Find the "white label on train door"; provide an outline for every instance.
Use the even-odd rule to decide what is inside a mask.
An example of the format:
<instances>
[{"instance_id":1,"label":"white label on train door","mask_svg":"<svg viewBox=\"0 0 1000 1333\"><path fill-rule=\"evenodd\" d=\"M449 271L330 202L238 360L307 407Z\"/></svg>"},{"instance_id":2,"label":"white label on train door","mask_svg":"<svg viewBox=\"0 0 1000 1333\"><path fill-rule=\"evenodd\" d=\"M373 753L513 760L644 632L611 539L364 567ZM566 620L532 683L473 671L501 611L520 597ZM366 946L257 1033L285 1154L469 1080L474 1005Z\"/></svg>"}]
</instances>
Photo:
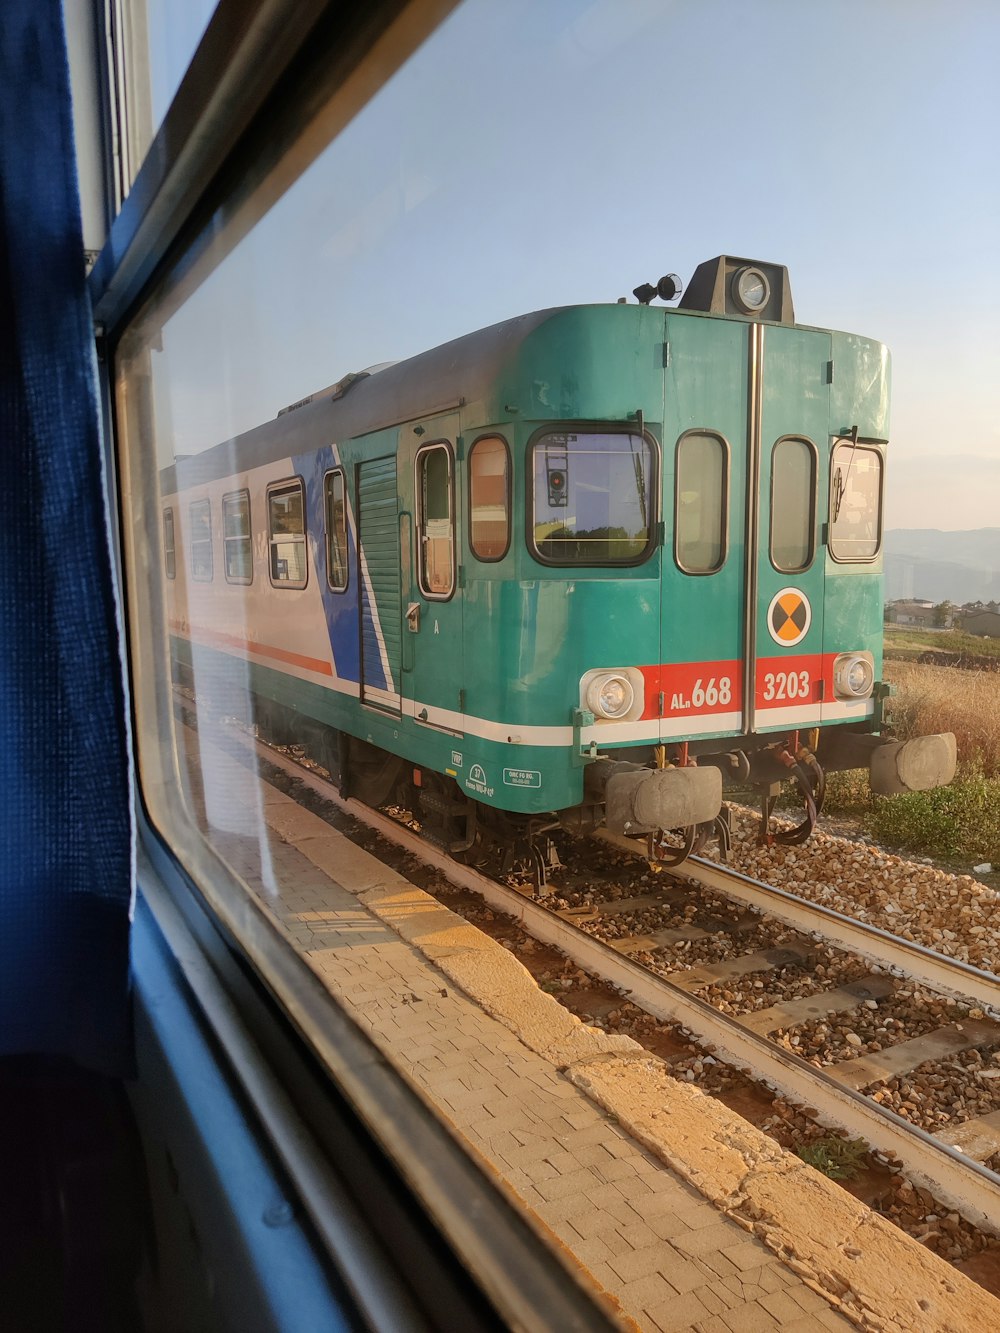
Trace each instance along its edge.
<instances>
[{"instance_id":1,"label":"white label on train door","mask_svg":"<svg viewBox=\"0 0 1000 1333\"><path fill-rule=\"evenodd\" d=\"M456 768L461 768L463 765L463 756L460 752L452 751L451 758L452 765Z\"/></svg>"},{"instance_id":2,"label":"white label on train door","mask_svg":"<svg viewBox=\"0 0 1000 1333\"><path fill-rule=\"evenodd\" d=\"M487 778L484 768L479 763L472 765L465 783L467 789L492 798L494 794L494 789L487 785Z\"/></svg>"},{"instance_id":3,"label":"white label on train door","mask_svg":"<svg viewBox=\"0 0 1000 1333\"><path fill-rule=\"evenodd\" d=\"M503 783L510 786L528 788L541 788L541 775L540 771L515 768L504 768L503 773Z\"/></svg>"}]
</instances>

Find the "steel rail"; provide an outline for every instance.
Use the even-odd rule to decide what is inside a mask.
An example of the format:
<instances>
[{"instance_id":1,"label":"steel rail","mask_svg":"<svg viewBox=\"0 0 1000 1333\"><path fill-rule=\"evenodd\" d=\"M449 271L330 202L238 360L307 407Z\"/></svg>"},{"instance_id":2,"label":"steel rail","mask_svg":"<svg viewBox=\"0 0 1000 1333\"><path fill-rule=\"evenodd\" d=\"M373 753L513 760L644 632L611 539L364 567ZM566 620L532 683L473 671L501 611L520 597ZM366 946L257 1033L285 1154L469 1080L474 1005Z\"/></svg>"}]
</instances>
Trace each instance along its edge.
<instances>
[{"instance_id":1,"label":"steel rail","mask_svg":"<svg viewBox=\"0 0 1000 1333\"><path fill-rule=\"evenodd\" d=\"M978 1228L1000 1235L1000 1176L909 1121L841 1083L826 1072L752 1031L733 1018L639 965L519 891L500 884L459 863L398 822L353 798L343 799L330 783L295 761L246 736L248 748L387 839L433 867L457 887L469 889L493 907L517 919L534 939L558 948L578 966L601 977L654 1017L680 1025L705 1045L713 1045L728 1061L853 1135L865 1139L875 1150L898 1160L911 1178Z\"/></svg>"},{"instance_id":2,"label":"steel rail","mask_svg":"<svg viewBox=\"0 0 1000 1333\"><path fill-rule=\"evenodd\" d=\"M904 939L880 927L859 921L831 908L810 901L699 857L692 857L677 870L668 872L674 879L686 879L750 906L799 930L820 935L827 941L881 965L886 964L935 990L973 1000L1000 1019L1000 978L963 961L946 956L924 945Z\"/></svg>"}]
</instances>

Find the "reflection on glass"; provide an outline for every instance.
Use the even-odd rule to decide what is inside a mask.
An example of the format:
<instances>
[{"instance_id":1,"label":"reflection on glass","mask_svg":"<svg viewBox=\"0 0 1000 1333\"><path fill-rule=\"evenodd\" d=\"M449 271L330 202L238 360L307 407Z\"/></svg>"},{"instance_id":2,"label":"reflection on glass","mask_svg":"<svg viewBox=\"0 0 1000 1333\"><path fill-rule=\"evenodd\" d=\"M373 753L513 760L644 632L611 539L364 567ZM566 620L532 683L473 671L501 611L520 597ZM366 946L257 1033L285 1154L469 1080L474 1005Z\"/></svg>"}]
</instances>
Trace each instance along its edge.
<instances>
[{"instance_id":1,"label":"reflection on glass","mask_svg":"<svg viewBox=\"0 0 1000 1333\"><path fill-rule=\"evenodd\" d=\"M344 475L343 471L339 470L327 474L325 482L326 549L329 586L336 591L344 591L348 583L348 549Z\"/></svg>"},{"instance_id":2,"label":"reflection on glass","mask_svg":"<svg viewBox=\"0 0 1000 1333\"><path fill-rule=\"evenodd\" d=\"M165 574L168 579L174 579L176 575L176 558L174 516L173 507L167 507L163 513L164 568Z\"/></svg>"},{"instance_id":3,"label":"reflection on glass","mask_svg":"<svg viewBox=\"0 0 1000 1333\"><path fill-rule=\"evenodd\" d=\"M249 492L243 491L236 494L223 496L223 523L226 571L226 577L229 582L249 584L252 580L252 547L250 529Z\"/></svg>"},{"instance_id":4,"label":"reflection on glass","mask_svg":"<svg viewBox=\"0 0 1000 1333\"><path fill-rule=\"evenodd\" d=\"M830 551L834 558L847 561L872 559L877 555L881 541L881 457L875 449L839 443L834 451L832 475Z\"/></svg>"},{"instance_id":5,"label":"reflection on glass","mask_svg":"<svg viewBox=\"0 0 1000 1333\"><path fill-rule=\"evenodd\" d=\"M297 480L289 484L273 488L268 493L270 571L272 583L292 587L304 587L307 577L303 490L301 481Z\"/></svg>"},{"instance_id":6,"label":"reflection on glass","mask_svg":"<svg viewBox=\"0 0 1000 1333\"><path fill-rule=\"evenodd\" d=\"M420 452L417 461L420 508L420 552L421 580L424 591L433 596L449 596L453 589L453 528L451 516L451 468L449 451L441 445Z\"/></svg>"},{"instance_id":7,"label":"reflection on glass","mask_svg":"<svg viewBox=\"0 0 1000 1333\"><path fill-rule=\"evenodd\" d=\"M776 569L786 573L804 570L812 561L813 521L815 498L815 457L813 448L803 440L786 439L776 442L772 454L771 517L771 559Z\"/></svg>"},{"instance_id":8,"label":"reflection on glass","mask_svg":"<svg viewBox=\"0 0 1000 1333\"><path fill-rule=\"evenodd\" d=\"M214 570L210 502L207 498L191 503L189 508L190 522L190 543L192 576L196 581L207 582L212 580Z\"/></svg>"},{"instance_id":9,"label":"reflection on glass","mask_svg":"<svg viewBox=\"0 0 1000 1333\"><path fill-rule=\"evenodd\" d=\"M470 497L471 505L469 539L472 552L482 560L495 560L501 558L507 550L510 533L509 490L508 474L509 462L508 451L503 439L488 437L477 441L469 455Z\"/></svg>"},{"instance_id":10,"label":"reflection on glass","mask_svg":"<svg viewBox=\"0 0 1000 1333\"><path fill-rule=\"evenodd\" d=\"M536 552L547 561L563 565L621 563L639 560L650 544L652 519L652 456L649 444L640 436L623 433L588 432L573 434L546 434L537 440L532 449L533 487L533 539Z\"/></svg>"},{"instance_id":11,"label":"reflection on glass","mask_svg":"<svg viewBox=\"0 0 1000 1333\"><path fill-rule=\"evenodd\" d=\"M682 438L677 448L676 475L675 550L677 563L684 571L692 573L711 573L721 568L725 560L727 503L727 450L719 436L693 431Z\"/></svg>"}]
</instances>

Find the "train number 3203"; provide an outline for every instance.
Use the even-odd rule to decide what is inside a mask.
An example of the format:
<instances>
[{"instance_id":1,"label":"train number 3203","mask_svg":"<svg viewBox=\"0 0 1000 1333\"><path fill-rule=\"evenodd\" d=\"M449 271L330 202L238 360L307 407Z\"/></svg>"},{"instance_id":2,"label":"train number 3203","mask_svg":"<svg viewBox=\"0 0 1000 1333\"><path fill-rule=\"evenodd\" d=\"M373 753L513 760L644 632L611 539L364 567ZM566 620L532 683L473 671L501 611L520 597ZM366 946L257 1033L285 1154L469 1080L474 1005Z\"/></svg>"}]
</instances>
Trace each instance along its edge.
<instances>
[{"instance_id":1,"label":"train number 3203","mask_svg":"<svg viewBox=\"0 0 1000 1333\"><path fill-rule=\"evenodd\" d=\"M764 678L763 699L767 701L803 698L807 698L812 690L808 671L803 670L798 672L767 672Z\"/></svg>"}]
</instances>

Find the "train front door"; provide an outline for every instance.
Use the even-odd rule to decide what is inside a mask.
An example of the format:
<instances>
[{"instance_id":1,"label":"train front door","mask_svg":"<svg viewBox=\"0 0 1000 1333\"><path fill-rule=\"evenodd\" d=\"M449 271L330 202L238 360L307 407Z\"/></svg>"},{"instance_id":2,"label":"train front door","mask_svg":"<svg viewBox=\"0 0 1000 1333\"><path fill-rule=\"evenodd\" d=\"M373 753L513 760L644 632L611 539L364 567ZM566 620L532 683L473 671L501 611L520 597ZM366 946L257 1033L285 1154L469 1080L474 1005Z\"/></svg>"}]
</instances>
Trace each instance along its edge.
<instances>
[{"instance_id":1,"label":"train front door","mask_svg":"<svg viewBox=\"0 0 1000 1333\"><path fill-rule=\"evenodd\" d=\"M403 712L422 725L458 738L464 734L463 623L460 559L460 529L461 489L456 480L459 421L457 414L451 413L403 428L400 434L400 467L408 466L407 490L409 502L401 516L402 543L405 553L402 581L404 603L403 654Z\"/></svg>"},{"instance_id":2,"label":"train front door","mask_svg":"<svg viewBox=\"0 0 1000 1333\"><path fill-rule=\"evenodd\" d=\"M748 373L751 328L748 324L666 313L663 451L663 510L665 533L661 571L660 739L665 742L696 740L700 735L738 735L744 730L746 597L746 529L750 380Z\"/></svg>"},{"instance_id":3,"label":"train front door","mask_svg":"<svg viewBox=\"0 0 1000 1333\"><path fill-rule=\"evenodd\" d=\"M756 560L748 586L756 611L748 626L748 658L753 663L750 729L759 732L808 730L820 723L824 685L823 654L825 559L822 518L826 514L827 460L830 423L831 338L828 333L774 325L757 325L751 330L757 346L759 408Z\"/></svg>"}]
</instances>

